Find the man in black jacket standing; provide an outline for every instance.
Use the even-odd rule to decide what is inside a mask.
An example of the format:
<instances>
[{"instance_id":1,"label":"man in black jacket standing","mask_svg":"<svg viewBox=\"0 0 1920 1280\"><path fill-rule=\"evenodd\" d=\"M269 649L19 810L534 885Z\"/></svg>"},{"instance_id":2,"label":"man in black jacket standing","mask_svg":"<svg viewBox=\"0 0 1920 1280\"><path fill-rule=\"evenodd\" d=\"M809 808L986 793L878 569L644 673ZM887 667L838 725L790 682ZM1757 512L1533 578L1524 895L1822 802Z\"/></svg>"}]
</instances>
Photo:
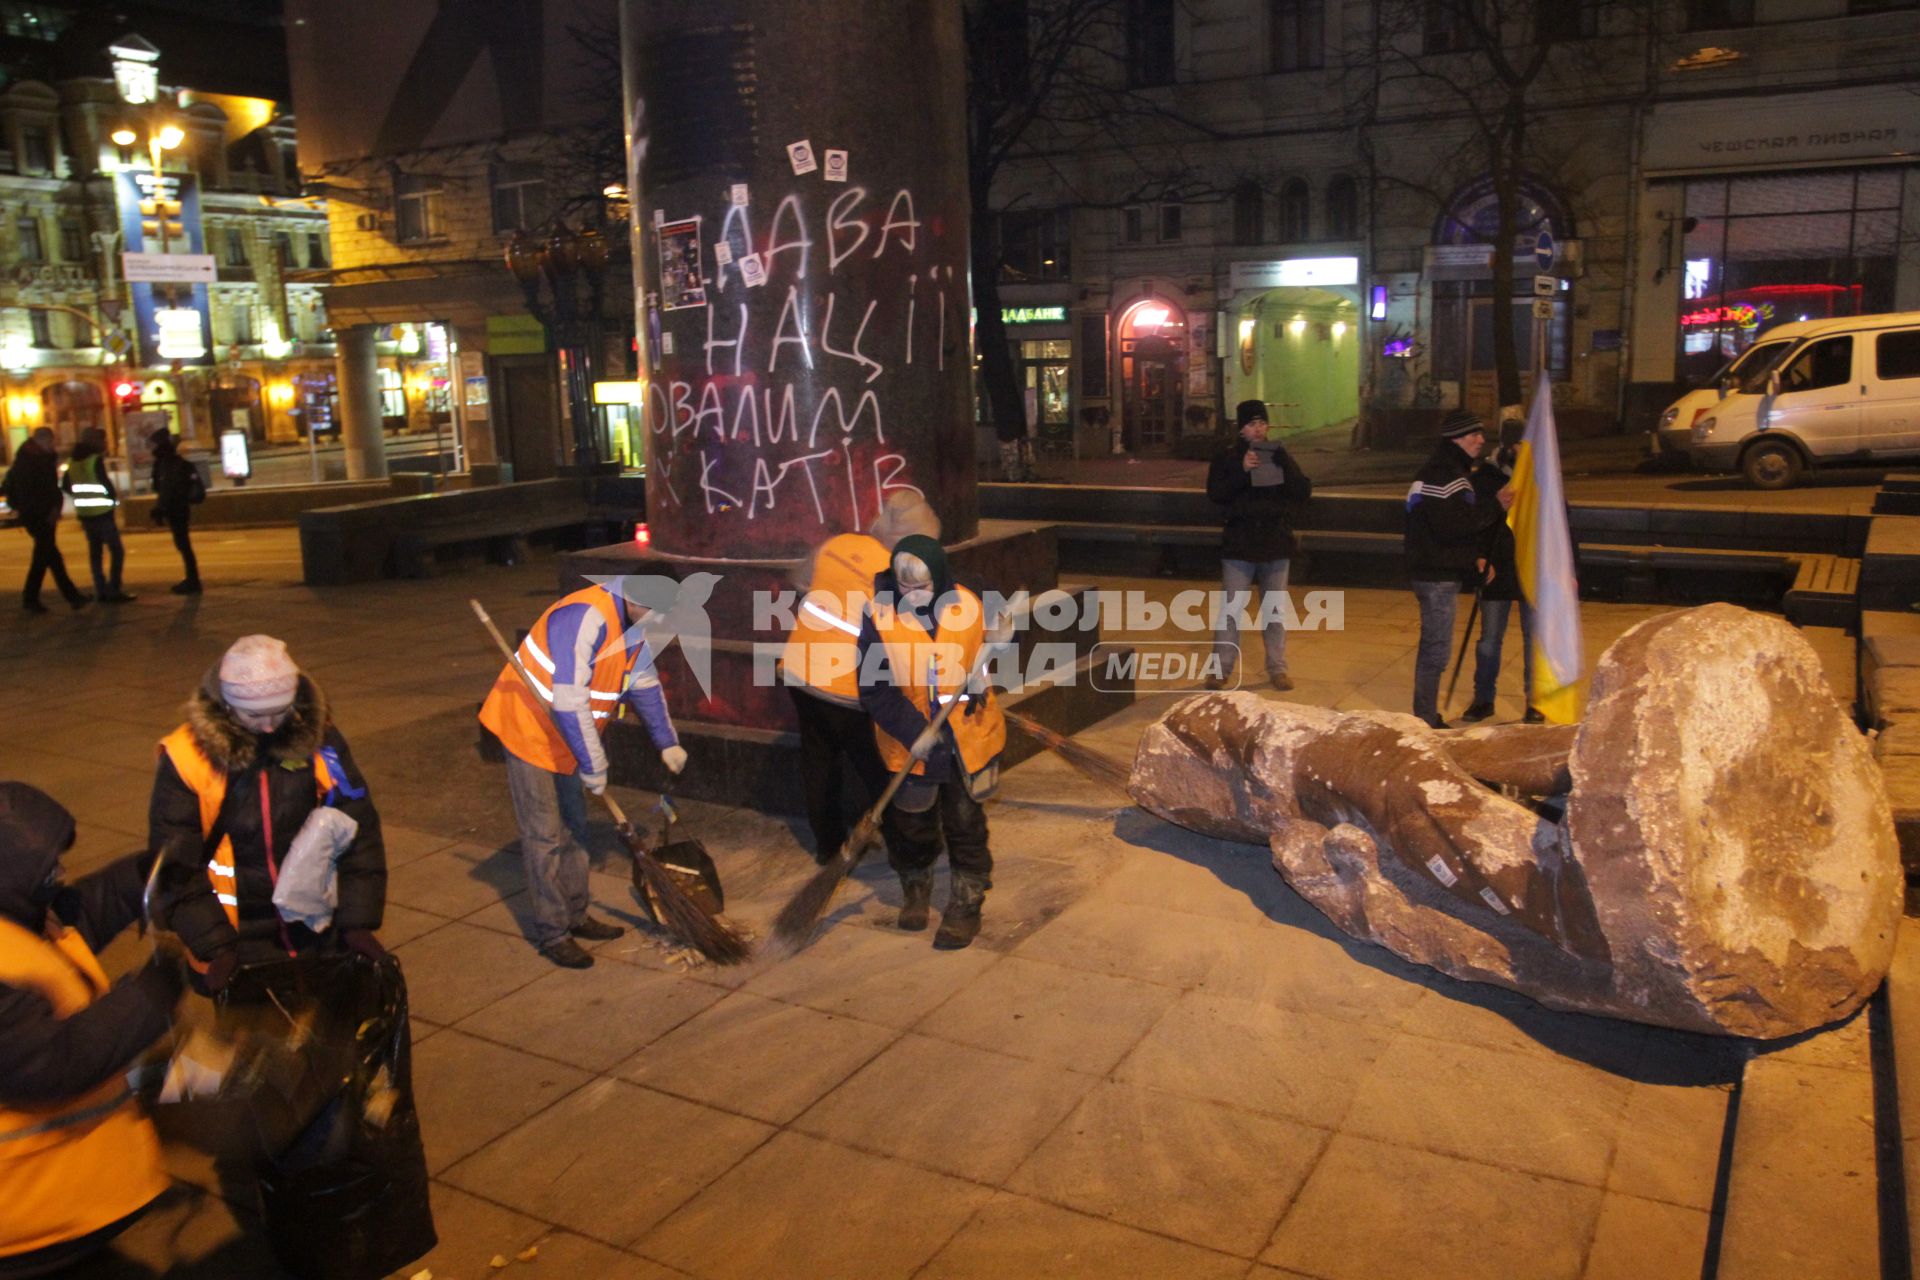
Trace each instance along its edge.
<instances>
[{"instance_id":1,"label":"man in black jacket standing","mask_svg":"<svg viewBox=\"0 0 1920 1280\"><path fill-rule=\"evenodd\" d=\"M192 506L204 499L204 488L194 464L179 454L175 436L163 427L151 435L150 442L153 454L152 487L155 498L150 517L155 524L166 523L183 563L185 578L169 590L174 594L197 595L203 592L196 557L191 543L190 528Z\"/></svg>"},{"instance_id":2,"label":"man in black jacket standing","mask_svg":"<svg viewBox=\"0 0 1920 1280\"><path fill-rule=\"evenodd\" d=\"M1407 492L1405 548L1412 588L1420 606L1420 628L1413 696L1413 713L1435 729L1447 727L1438 712L1438 693L1451 645L1457 599L1462 585L1484 574L1483 544L1486 531L1502 519L1512 500L1512 489L1502 488L1492 503L1478 500L1469 471L1487 442L1483 422L1465 409L1450 412L1442 422L1440 440Z\"/></svg>"},{"instance_id":3,"label":"man in black jacket standing","mask_svg":"<svg viewBox=\"0 0 1920 1280\"><path fill-rule=\"evenodd\" d=\"M40 427L19 448L0 491L32 539L33 549L22 595L22 607L31 614L48 612L40 600L41 585L50 570L57 588L73 609L81 609L92 599L79 591L68 574L55 534L64 503L59 474L58 455L52 430Z\"/></svg>"},{"instance_id":4,"label":"man in black jacket standing","mask_svg":"<svg viewBox=\"0 0 1920 1280\"><path fill-rule=\"evenodd\" d=\"M1225 508L1221 556L1225 599L1216 620L1214 654L1217 670L1207 678L1208 688L1222 688L1233 671L1238 657L1238 614L1250 608L1254 583L1268 598L1262 605L1266 670L1271 685L1282 692L1294 688L1286 669L1283 599L1274 598L1285 592L1295 541L1291 526L1295 510L1311 496L1312 482L1278 443L1279 430L1270 426L1263 401L1246 399L1236 409L1237 440L1212 460L1206 485L1209 499Z\"/></svg>"}]
</instances>

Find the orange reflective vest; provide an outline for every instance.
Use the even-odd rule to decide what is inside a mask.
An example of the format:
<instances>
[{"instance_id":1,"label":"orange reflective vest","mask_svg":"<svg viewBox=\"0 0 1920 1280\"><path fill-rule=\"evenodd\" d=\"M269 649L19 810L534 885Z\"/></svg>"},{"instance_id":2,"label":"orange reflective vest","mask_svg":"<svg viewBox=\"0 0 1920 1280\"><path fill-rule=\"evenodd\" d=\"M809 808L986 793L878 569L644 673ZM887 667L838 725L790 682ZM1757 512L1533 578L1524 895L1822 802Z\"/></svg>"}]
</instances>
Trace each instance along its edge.
<instances>
[{"instance_id":1,"label":"orange reflective vest","mask_svg":"<svg viewBox=\"0 0 1920 1280\"><path fill-rule=\"evenodd\" d=\"M887 569L891 556L884 545L868 535L852 533L838 535L824 543L816 555L809 589L796 610L795 622L780 660L787 680L805 685L815 694L844 705L859 705L857 641L876 575Z\"/></svg>"},{"instance_id":2,"label":"orange reflective vest","mask_svg":"<svg viewBox=\"0 0 1920 1280\"><path fill-rule=\"evenodd\" d=\"M558 609L583 602L599 611L606 623L605 639L595 655L588 689L594 725L604 734L606 723L615 717L626 690L631 665L624 635L626 626L614 596L604 588L592 585L558 600L542 614L518 649L519 659L540 690L536 697L510 663L503 668L480 711L480 722L498 737L505 749L523 761L555 774L575 774L579 765L552 717L553 693L550 683L555 669L548 638L549 620Z\"/></svg>"},{"instance_id":3,"label":"orange reflective vest","mask_svg":"<svg viewBox=\"0 0 1920 1280\"><path fill-rule=\"evenodd\" d=\"M967 774L977 774L997 761L1007 741L1005 722L991 687L973 695L961 690L984 641L985 611L978 597L964 587L955 586L942 607L932 636L911 615L876 600L870 613L885 650L894 682L922 715L931 720L934 707L958 696L962 704L951 712L947 724ZM875 724L876 741L888 771L897 771L910 758L909 744L903 744ZM916 761L911 773L924 774L925 761Z\"/></svg>"},{"instance_id":4,"label":"orange reflective vest","mask_svg":"<svg viewBox=\"0 0 1920 1280\"><path fill-rule=\"evenodd\" d=\"M180 779L197 797L203 839L211 838L227 793L227 775L213 765L194 740L190 726L182 725L161 741L160 750L171 762ZM224 909L230 923L238 928L239 916L238 888L231 837L223 836L217 848L209 852L207 871L214 893ZM317 752L312 761L317 794L322 797L336 788L337 782L323 755Z\"/></svg>"},{"instance_id":5,"label":"orange reflective vest","mask_svg":"<svg viewBox=\"0 0 1920 1280\"><path fill-rule=\"evenodd\" d=\"M139 1107L124 1074L116 1074L87 1091L57 1102L33 1105L0 1103L0 1259L75 1240L135 1212L166 1190L169 1184L156 1131ZM69 1018L105 994L110 985L93 953L77 930L63 929L55 941L0 919L0 983L41 994L58 1018Z\"/></svg>"}]
</instances>

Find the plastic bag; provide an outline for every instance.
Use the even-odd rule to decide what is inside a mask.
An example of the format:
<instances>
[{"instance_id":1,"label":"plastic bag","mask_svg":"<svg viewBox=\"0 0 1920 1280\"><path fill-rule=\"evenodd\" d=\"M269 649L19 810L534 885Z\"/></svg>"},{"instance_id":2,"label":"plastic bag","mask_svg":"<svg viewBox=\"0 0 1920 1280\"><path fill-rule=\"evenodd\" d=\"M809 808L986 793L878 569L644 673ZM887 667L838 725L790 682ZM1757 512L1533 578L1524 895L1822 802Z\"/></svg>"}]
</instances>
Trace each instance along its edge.
<instances>
[{"instance_id":1,"label":"plastic bag","mask_svg":"<svg viewBox=\"0 0 1920 1280\"><path fill-rule=\"evenodd\" d=\"M359 824L345 812L329 807L314 808L296 835L280 868L271 899L281 917L322 933L330 925L338 902L337 859L355 840Z\"/></svg>"},{"instance_id":2,"label":"plastic bag","mask_svg":"<svg viewBox=\"0 0 1920 1280\"><path fill-rule=\"evenodd\" d=\"M299 1042L298 1068L256 1083L256 1109L291 1139L276 1141L264 1122L261 1136L271 1141L259 1172L264 1215L273 1251L284 1269L299 1280L375 1280L425 1255L435 1244L424 1152L411 1091L407 993L397 958L375 961L350 953L315 954L241 971L229 989L235 1002L265 1002Z\"/></svg>"}]
</instances>

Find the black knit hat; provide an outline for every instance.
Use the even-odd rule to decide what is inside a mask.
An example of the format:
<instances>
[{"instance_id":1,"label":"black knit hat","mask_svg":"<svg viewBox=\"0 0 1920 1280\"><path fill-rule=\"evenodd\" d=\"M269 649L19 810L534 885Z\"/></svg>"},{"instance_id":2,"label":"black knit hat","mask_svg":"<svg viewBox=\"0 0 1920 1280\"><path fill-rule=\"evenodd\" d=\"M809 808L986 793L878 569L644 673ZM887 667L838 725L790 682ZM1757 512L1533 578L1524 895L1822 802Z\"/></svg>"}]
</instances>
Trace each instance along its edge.
<instances>
[{"instance_id":1,"label":"black knit hat","mask_svg":"<svg viewBox=\"0 0 1920 1280\"><path fill-rule=\"evenodd\" d=\"M1467 409L1457 409L1447 414L1442 421L1439 434L1443 439L1454 440L1476 432L1485 433L1486 429L1483 420L1477 415Z\"/></svg>"},{"instance_id":2,"label":"black knit hat","mask_svg":"<svg viewBox=\"0 0 1920 1280\"><path fill-rule=\"evenodd\" d=\"M1238 403L1235 412L1235 421L1236 429L1255 421L1266 421L1268 417L1265 403L1257 399L1248 399Z\"/></svg>"}]
</instances>

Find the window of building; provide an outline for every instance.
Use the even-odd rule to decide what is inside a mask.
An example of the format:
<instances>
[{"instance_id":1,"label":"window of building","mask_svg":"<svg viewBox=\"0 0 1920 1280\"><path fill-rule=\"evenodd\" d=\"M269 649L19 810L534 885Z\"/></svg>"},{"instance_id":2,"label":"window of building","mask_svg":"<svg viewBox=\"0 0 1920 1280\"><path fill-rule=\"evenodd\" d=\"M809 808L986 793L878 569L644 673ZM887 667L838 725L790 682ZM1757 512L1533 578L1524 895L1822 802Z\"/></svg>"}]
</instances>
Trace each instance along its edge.
<instances>
[{"instance_id":1,"label":"window of building","mask_svg":"<svg viewBox=\"0 0 1920 1280\"><path fill-rule=\"evenodd\" d=\"M87 259L87 245L84 227L80 222L72 220L63 220L60 225L61 255L64 261L72 263L84 263Z\"/></svg>"},{"instance_id":2,"label":"window of building","mask_svg":"<svg viewBox=\"0 0 1920 1280\"><path fill-rule=\"evenodd\" d=\"M1598 34L1599 5L1596 0L1534 0L1534 20L1536 39L1542 43L1590 38Z\"/></svg>"},{"instance_id":3,"label":"window of building","mask_svg":"<svg viewBox=\"0 0 1920 1280\"><path fill-rule=\"evenodd\" d=\"M1183 206L1176 204L1168 204L1160 206L1159 229L1159 239L1164 242L1177 242L1183 238Z\"/></svg>"},{"instance_id":4,"label":"window of building","mask_svg":"<svg viewBox=\"0 0 1920 1280\"><path fill-rule=\"evenodd\" d=\"M46 257L41 225L38 219L30 215L19 219L16 225L20 261L30 263L44 262Z\"/></svg>"},{"instance_id":5,"label":"window of building","mask_svg":"<svg viewBox=\"0 0 1920 1280\"><path fill-rule=\"evenodd\" d=\"M236 267L247 266L249 261L246 249L244 234L240 228L228 227L223 236L224 253L224 265Z\"/></svg>"},{"instance_id":6,"label":"window of building","mask_svg":"<svg viewBox=\"0 0 1920 1280\"><path fill-rule=\"evenodd\" d=\"M1232 199L1233 239L1235 244L1250 245L1261 243L1264 235L1264 196L1257 183L1246 181L1236 187Z\"/></svg>"},{"instance_id":7,"label":"window of building","mask_svg":"<svg viewBox=\"0 0 1920 1280\"><path fill-rule=\"evenodd\" d=\"M1882 380L1920 378L1920 328L1881 334L1876 338L1876 376Z\"/></svg>"},{"instance_id":8,"label":"window of building","mask_svg":"<svg viewBox=\"0 0 1920 1280\"><path fill-rule=\"evenodd\" d=\"M229 313L231 340L234 344L247 345L255 342L252 307L242 304L233 306Z\"/></svg>"},{"instance_id":9,"label":"window of building","mask_svg":"<svg viewBox=\"0 0 1920 1280\"><path fill-rule=\"evenodd\" d=\"M47 348L55 346L52 328L52 318L49 313L39 310L33 310L28 312L32 344L36 347Z\"/></svg>"},{"instance_id":10,"label":"window of building","mask_svg":"<svg viewBox=\"0 0 1920 1280\"><path fill-rule=\"evenodd\" d=\"M998 216L1003 277L1013 280L1039 280L1066 279L1070 274L1070 211L1063 208L1009 211Z\"/></svg>"},{"instance_id":11,"label":"window of building","mask_svg":"<svg viewBox=\"0 0 1920 1280\"><path fill-rule=\"evenodd\" d=\"M1350 175L1338 175L1329 182L1325 195L1326 215L1326 235L1332 239L1354 239L1358 234L1358 201L1357 184Z\"/></svg>"},{"instance_id":12,"label":"window of building","mask_svg":"<svg viewBox=\"0 0 1920 1280\"><path fill-rule=\"evenodd\" d=\"M297 265L294 258L293 242L290 234L285 232L275 232L274 239L277 266L283 270L294 268Z\"/></svg>"},{"instance_id":13,"label":"window of building","mask_svg":"<svg viewBox=\"0 0 1920 1280\"><path fill-rule=\"evenodd\" d=\"M1474 10L1483 0L1425 0L1423 31L1423 51L1429 55L1461 52L1472 48L1475 42L1475 28L1481 15Z\"/></svg>"},{"instance_id":14,"label":"window of building","mask_svg":"<svg viewBox=\"0 0 1920 1280\"><path fill-rule=\"evenodd\" d=\"M379 370L378 378L383 424L388 431L405 429L407 414L407 409L404 389L398 372L392 368L382 365Z\"/></svg>"},{"instance_id":15,"label":"window of building","mask_svg":"<svg viewBox=\"0 0 1920 1280\"><path fill-rule=\"evenodd\" d=\"M50 130L45 125L26 125L20 130L21 150L18 167L22 173L47 174L52 172L52 151Z\"/></svg>"},{"instance_id":16,"label":"window of building","mask_svg":"<svg viewBox=\"0 0 1920 1280\"><path fill-rule=\"evenodd\" d=\"M1701 385L1778 323L1892 311L1899 252L1903 180L1895 168L1862 168L1690 180L1685 185L1682 251L1682 301L1678 318L1678 375Z\"/></svg>"},{"instance_id":17,"label":"window of building","mask_svg":"<svg viewBox=\"0 0 1920 1280\"><path fill-rule=\"evenodd\" d=\"M1700 30L1750 26L1754 19L1754 0L1687 0L1687 25L1689 30Z\"/></svg>"},{"instance_id":18,"label":"window of building","mask_svg":"<svg viewBox=\"0 0 1920 1280\"><path fill-rule=\"evenodd\" d=\"M1310 194L1307 184L1302 178L1294 177L1282 184L1279 201L1280 239L1288 243L1304 241L1310 238Z\"/></svg>"},{"instance_id":19,"label":"window of building","mask_svg":"<svg viewBox=\"0 0 1920 1280\"><path fill-rule=\"evenodd\" d=\"M1325 32L1325 0L1272 0L1270 7L1270 38L1272 71L1287 72L1321 68L1324 64Z\"/></svg>"},{"instance_id":20,"label":"window of building","mask_svg":"<svg viewBox=\"0 0 1920 1280\"><path fill-rule=\"evenodd\" d=\"M1126 71L1128 86L1136 88L1173 84L1175 77L1175 0L1127 0L1126 19Z\"/></svg>"},{"instance_id":21,"label":"window of building","mask_svg":"<svg viewBox=\"0 0 1920 1280\"><path fill-rule=\"evenodd\" d=\"M329 266L327 258L325 237L319 233L307 233L307 264L309 268L325 268Z\"/></svg>"},{"instance_id":22,"label":"window of building","mask_svg":"<svg viewBox=\"0 0 1920 1280\"><path fill-rule=\"evenodd\" d=\"M444 231L441 211L442 183L437 176L401 175L396 178L395 203L395 232L398 243L417 243L438 238Z\"/></svg>"},{"instance_id":23,"label":"window of building","mask_svg":"<svg viewBox=\"0 0 1920 1280\"><path fill-rule=\"evenodd\" d=\"M1144 228L1144 212L1139 206L1122 209L1122 229L1121 238L1124 243L1133 244L1141 243L1145 239Z\"/></svg>"},{"instance_id":24,"label":"window of building","mask_svg":"<svg viewBox=\"0 0 1920 1280\"><path fill-rule=\"evenodd\" d=\"M547 184L542 170L536 164L499 164L492 167L491 182L493 231L498 234L535 229L544 221L547 215Z\"/></svg>"}]
</instances>

